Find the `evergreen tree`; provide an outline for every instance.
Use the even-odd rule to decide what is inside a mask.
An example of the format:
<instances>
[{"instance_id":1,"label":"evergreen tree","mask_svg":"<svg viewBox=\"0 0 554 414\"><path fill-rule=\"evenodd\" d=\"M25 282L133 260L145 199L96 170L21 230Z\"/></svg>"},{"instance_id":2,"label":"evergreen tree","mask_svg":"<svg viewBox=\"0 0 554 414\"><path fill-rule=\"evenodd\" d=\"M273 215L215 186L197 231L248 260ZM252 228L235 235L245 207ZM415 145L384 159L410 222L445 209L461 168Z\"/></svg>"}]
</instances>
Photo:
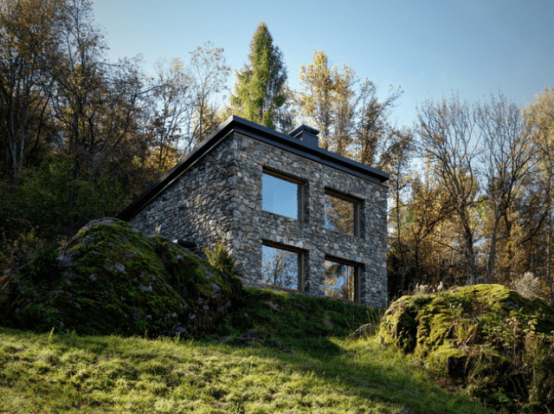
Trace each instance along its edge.
<instances>
[{"instance_id":1,"label":"evergreen tree","mask_svg":"<svg viewBox=\"0 0 554 414\"><path fill-rule=\"evenodd\" d=\"M241 72L237 72L236 77L235 91L231 98L231 103L234 113L249 120L274 129L278 126L284 128L287 123L287 114L280 109L285 105L286 95L286 89L285 84L287 76L282 53L277 46L273 46L273 40L265 23L261 21L254 35L250 45L249 64L245 66Z\"/></svg>"}]
</instances>

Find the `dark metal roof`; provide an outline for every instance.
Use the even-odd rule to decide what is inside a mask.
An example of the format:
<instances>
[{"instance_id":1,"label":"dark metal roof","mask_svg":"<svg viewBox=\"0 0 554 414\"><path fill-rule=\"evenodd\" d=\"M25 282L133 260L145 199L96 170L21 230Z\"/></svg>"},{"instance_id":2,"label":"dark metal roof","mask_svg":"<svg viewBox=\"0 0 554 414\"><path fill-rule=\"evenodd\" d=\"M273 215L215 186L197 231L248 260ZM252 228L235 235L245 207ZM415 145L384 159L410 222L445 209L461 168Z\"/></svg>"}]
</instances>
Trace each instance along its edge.
<instances>
[{"instance_id":1,"label":"dark metal roof","mask_svg":"<svg viewBox=\"0 0 554 414\"><path fill-rule=\"evenodd\" d=\"M223 124L173 168L116 216L123 220L128 220L138 213L151 201L160 194L198 161L229 136L233 131L309 159L381 185L389 179L389 174L320 148L315 148L306 144L298 139L233 115L226 120Z\"/></svg>"}]
</instances>

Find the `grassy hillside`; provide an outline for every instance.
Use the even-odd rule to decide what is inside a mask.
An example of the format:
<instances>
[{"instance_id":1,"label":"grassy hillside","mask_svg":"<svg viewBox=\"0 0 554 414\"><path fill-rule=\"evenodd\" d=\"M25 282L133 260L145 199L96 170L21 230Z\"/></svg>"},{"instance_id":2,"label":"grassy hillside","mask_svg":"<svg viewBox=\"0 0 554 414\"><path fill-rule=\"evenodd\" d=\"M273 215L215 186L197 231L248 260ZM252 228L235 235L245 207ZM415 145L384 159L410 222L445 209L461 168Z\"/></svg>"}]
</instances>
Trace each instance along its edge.
<instances>
[{"instance_id":1,"label":"grassy hillside","mask_svg":"<svg viewBox=\"0 0 554 414\"><path fill-rule=\"evenodd\" d=\"M375 337L355 340L347 334L361 324L372 321L376 315L362 307L324 299L311 299L295 295L248 289L243 305L224 320L216 334L200 339L123 337L117 336L79 336L73 333L38 334L0 327L0 408L3 413L227 413L483 413L491 412L468 401L466 397L441 390L413 360L393 348L383 348Z\"/></svg>"}]
</instances>

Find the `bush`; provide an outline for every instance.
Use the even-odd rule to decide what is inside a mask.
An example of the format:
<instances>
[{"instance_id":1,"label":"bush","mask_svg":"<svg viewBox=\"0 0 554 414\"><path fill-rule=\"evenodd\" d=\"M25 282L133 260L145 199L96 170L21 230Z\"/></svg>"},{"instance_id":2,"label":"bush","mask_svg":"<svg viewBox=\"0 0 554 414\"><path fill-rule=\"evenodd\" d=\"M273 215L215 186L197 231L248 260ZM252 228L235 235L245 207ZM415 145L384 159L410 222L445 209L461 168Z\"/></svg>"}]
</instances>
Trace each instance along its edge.
<instances>
[{"instance_id":1,"label":"bush","mask_svg":"<svg viewBox=\"0 0 554 414\"><path fill-rule=\"evenodd\" d=\"M216 245L213 250L206 248L204 250L206 256L210 264L215 268L233 275L237 276L238 272L236 270L236 263L233 257L227 251L224 246L220 245Z\"/></svg>"},{"instance_id":2,"label":"bush","mask_svg":"<svg viewBox=\"0 0 554 414\"><path fill-rule=\"evenodd\" d=\"M535 298L541 297L541 281L537 276L536 278L532 272L525 272L524 275L514 281L512 286L514 290L524 297L531 300Z\"/></svg>"}]
</instances>

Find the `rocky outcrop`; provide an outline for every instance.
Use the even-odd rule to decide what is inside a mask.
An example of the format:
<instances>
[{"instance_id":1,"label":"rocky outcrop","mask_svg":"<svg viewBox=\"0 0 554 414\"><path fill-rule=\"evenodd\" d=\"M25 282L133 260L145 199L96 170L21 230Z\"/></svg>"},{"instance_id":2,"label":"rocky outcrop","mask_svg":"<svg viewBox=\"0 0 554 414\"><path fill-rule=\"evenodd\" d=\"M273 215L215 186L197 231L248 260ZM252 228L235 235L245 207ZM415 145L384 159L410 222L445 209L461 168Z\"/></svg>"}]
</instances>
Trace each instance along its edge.
<instances>
[{"instance_id":1,"label":"rocky outcrop","mask_svg":"<svg viewBox=\"0 0 554 414\"><path fill-rule=\"evenodd\" d=\"M529 300L501 285L477 285L457 288L448 292L403 297L394 302L384 314L379 333L382 343L392 345L406 353L413 353L425 366L466 386L470 393L491 406L509 407L508 412L544 412L554 409L554 379L551 374L554 364L554 309L540 299Z\"/></svg>"},{"instance_id":2,"label":"rocky outcrop","mask_svg":"<svg viewBox=\"0 0 554 414\"><path fill-rule=\"evenodd\" d=\"M42 331L74 331L80 334L102 334L145 335L173 334L194 335L212 330L240 296L242 286L235 276L216 269L195 254L159 236L145 236L127 223L113 218L106 218L88 223L62 248L41 254L12 277L0 292L0 316L3 325Z\"/></svg>"}]
</instances>

